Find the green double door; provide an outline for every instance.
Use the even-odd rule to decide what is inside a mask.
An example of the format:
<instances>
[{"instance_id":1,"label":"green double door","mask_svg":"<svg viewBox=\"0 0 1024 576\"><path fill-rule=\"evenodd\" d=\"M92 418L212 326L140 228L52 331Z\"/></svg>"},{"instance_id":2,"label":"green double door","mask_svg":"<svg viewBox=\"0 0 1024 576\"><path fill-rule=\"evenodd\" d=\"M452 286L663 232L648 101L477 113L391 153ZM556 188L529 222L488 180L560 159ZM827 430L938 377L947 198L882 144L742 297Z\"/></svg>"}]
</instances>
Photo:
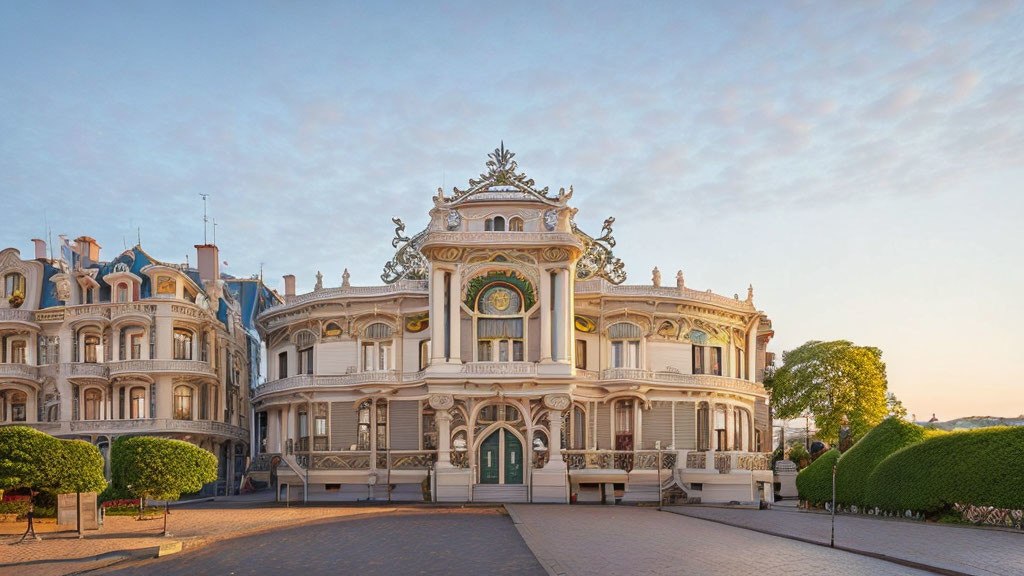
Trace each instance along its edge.
<instances>
[{"instance_id":1,"label":"green double door","mask_svg":"<svg viewBox=\"0 0 1024 576\"><path fill-rule=\"evenodd\" d=\"M479 464L480 474L480 484L523 484L523 452L522 445L518 438L507 429L499 429L494 432L481 443Z\"/></svg>"}]
</instances>

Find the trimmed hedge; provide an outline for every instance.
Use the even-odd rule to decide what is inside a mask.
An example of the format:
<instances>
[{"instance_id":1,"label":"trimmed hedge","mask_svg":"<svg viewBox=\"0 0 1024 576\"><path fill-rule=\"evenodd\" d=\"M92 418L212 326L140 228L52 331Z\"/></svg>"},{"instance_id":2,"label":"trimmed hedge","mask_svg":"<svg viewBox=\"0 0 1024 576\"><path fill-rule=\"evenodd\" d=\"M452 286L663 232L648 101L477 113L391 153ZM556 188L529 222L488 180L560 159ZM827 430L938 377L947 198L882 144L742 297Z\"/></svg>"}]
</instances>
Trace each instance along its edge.
<instances>
[{"instance_id":1,"label":"trimmed hedge","mask_svg":"<svg viewBox=\"0 0 1024 576\"><path fill-rule=\"evenodd\" d=\"M850 449L841 456L838 462L838 469L836 482L837 502L845 506L855 505L864 506L866 487L870 475L885 458L905 447L923 441L927 435L927 431L923 428L895 417L889 417L870 431Z\"/></svg>"},{"instance_id":2,"label":"trimmed hedge","mask_svg":"<svg viewBox=\"0 0 1024 576\"><path fill-rule=\"evenodd\" d=\"M28 488L53 493L102 491L107 485L103 474L104 461L97 447L84 441L76 440L61 440L31 428L23 426L0 427L0 489Z\"/></svg>"},{"instance_id":3,"label":"trimmed hedge","mask_svg":"<svg viewBox=\"0 0 1024 576\"><path fill-rule=\"evenodd\" d=\"M932 514L950 509L954 503L960 503L1011 509L1024 509L1024 491L1020 482L1024 475L1024 427L995 427L938 435L900 450L883 460L869 477L866 494L866 503L886 511L901 512L907 510Z\"/></svg>"},{"instance_id":4,"label":"trimmed hedge","mask_svg":"<svg viewBox=\"0 0 1024 576\"><path fill-rule=\"evenodd\" d=\"M217 480L217 459L212 453L187 442L147 436L135 436L117 439L112 447L111 460L112 479L117 488L111 492L131 486L130 491L141 498L150 498L164 500L177 500L181 494L188 494L200 491L204 484Z\"/></svg>"},{"instance_id":5,"label":"trimmed hedge","mask_svg":"<svg viewBox=\"0 0 1024 576\"><path fill-rule=\"evenodd\" d=\"M830 502L832 498L832 474L833 466L839 458L840 452L834 448L824 453L808 466L799 472L796 481L799 498L816 505L826 502Z\"/></svg>"}]
</instances>

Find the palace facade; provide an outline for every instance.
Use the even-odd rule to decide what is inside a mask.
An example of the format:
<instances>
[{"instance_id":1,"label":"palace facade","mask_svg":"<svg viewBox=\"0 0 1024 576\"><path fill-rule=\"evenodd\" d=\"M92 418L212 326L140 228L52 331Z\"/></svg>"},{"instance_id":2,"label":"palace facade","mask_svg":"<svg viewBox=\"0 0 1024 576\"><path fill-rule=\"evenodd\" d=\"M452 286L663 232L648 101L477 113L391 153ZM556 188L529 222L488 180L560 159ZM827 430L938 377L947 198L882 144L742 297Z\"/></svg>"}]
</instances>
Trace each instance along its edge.
<instances>
[{"instance_id":1,"label":"palace facade","mask_svg":"<svg viewBox=\"0 0 1024 576\"><path fill-rule=\"evenodd\" d=\"M62 243L59 258L48 257L46 242L35 239L35 259L25 260L14 247L0 251L0 278L3 282L0 315L0 425L27 425L58 437L83 439L98 445L107 460L110 443L119 435L150 434L190 441L216 454L219 462L218 481L203 490L208 493L233 493L242 479L250 449L250 391L259 381L261 339L254 322L259 312L280 300L257 279L239 279L220 274L218 248L214 245L197 245L197 267L159 262L137 246L106 262L100 260L100 246L91 238L82 236L73 243Z\"/></svg>"},{"instance_id":2,"label":"palace facade","mask_svg":"<svg viewBox=\"0 0 1024 576\"><path fill-rule=\"evenodd\" d=\"M666 286L656 268L647 285L625 285L624 264L613 255L612 217L595 236L575 226L572 188L552 194L519 171L513 154L502 147L490 154L485 172L448 196L439 188L427 228L409 236L402 221L395 218L394 258L385 265L381 286L351 286L346 275L341 287L325 288L319 278L313 293L295 294L294 277L286 276L284 301L259 312L257 323L268 353L268 379L253 390L254 455L248 478L255 484L271 483L280 497L319 500L391 499L449 501L615 502L649 500L756 501L771 498L769 460L771 426L767 394L761 383L768 357L765 348L773 334L770 320L754 306L752 287L744 299L688 288L680 271Z\"/></svg>"}]
</instances>

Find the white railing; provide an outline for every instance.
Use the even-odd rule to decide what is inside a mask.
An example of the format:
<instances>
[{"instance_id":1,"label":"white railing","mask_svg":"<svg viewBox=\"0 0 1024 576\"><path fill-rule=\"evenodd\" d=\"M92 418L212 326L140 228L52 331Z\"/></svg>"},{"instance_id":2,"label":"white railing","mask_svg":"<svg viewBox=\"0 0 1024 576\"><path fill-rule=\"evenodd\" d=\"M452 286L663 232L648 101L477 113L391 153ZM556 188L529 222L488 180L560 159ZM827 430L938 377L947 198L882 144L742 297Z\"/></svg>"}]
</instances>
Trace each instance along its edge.
<instances>
[{"instance_id":1,"label":"white railing","mask_svg":"<svg viewBox=\"0 0 1024 576\"><path fill-rule=\"evenodd\" d=\"M75 363L62 363L60 366L60 373L67 378L77 378L108 379L108 370L106 364L96 363L73 362Z\"/></svg>"},{"instance_id":2,"label":"white railing","mask_svg":"<svg viewBox=\"0 0 1024 576\"><path fill-rule=\"evenodd\" d=\"M197 373L211 376L215 374L211 365L205 362L193 360L169 360L161 359L151 360L129 360L106 363L110 375L130 373Z\"/></svg>"},{"instance_id":3,"label":"white railing","mask_svg":"<svg viewBox=\"0 0 1024 576\"><path fill-rule=\"evenodd\" d=\"M7 308L0 308L0 322L17 322L34 323L34 311L30 310Z\"/></svg>"},{"instance_id":4,"label":"white railing","mask_svg":"<svg viewBox=\"0 0 1024 576\"><path fill-rule=\"evenodd\" d=\"M331 376L318 376L307 374L293 376L267 382L256 387L253 391L254 398L259 396L298 389L317 388L328 388L352 386L370 383L399 383L404 381L402 373L396 370L389 370L385 371L373 371Z\"/></svg>"},{"instance_id":5,"label":"white railing","mask_svg":"<svg viewBox=\"0 0 1024 576\"><path fill-rule=\"evenodd\" d=\"M531 376L536 374L537 369L535 363L531 362L468 362L462 366L461 373L474 375L476 374L492 376Z\"/></svg>"},{"instance_id":6,"label":"white railing","mask_svg":"<svg viewBox=\"0 0 1024 576\"><path fill-rule=\"evenodd\" d=\"M708 291L700 291L685 287L642 285L614 285L603 279L599 278L575 283L575 293L580 294L591 294L595 293L612 295L678 298L717 305L738 311L747 312L755 310L753 304L746 301L721 295Z\"/></svg>"},{"instance_id":7,"label":"white railing","mask_svg":"<svg viewBox=\"0 0 1024 576\"><path fill-rule=\"evenodd\" d=\"M0 378L15 378L34 381L38 381L39 378L37 366L19 363L0 363Z\"/></svg>"},{"instance_id":8,"label":"white railing","mask_svg":"<svg viewBox=\"0 0 1024 576\"><path fill-rule=\"evenodd\" d=\"M145 432L151 433L170 432L190 432L225 436L240 440L247 440L249 435L246 429L221 422L197 420L193 421L185 420L148 418L148 419L75 420L58 423L49 423L73 433L92 433Z\"/></svg>"},{"instance_id":9,"label":"white railing","mask_svg":"<svg viewBox=\"0 0 1024 576\"><path fill-rule=\"evenodd\" d=\"M658 372L640 369L628 368L610 368L602 371L601 380L618 380L643 381L678 384L689 387L712 389L726 389L746 392L763 393L764 389L761 384L735 378L714 375L700 374L684 374L673 372Z\"/></svg>"}]
</instances>

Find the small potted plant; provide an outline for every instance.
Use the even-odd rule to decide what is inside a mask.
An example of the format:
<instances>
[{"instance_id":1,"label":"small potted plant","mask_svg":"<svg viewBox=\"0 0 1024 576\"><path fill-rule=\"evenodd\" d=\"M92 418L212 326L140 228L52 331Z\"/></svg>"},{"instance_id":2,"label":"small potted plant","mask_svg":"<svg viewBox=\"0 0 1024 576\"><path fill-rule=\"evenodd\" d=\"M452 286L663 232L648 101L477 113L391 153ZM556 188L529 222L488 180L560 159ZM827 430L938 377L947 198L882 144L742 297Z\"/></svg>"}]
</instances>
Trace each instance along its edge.
<instances>
[{"instance_id":1,"label":"small potted plant","mask_svg":"<svg viewBox=\"0 0 1024 576\"><path fill-rule=\"evenodd\" d=\"M12 294L8 297L8 302L11 308L19 308L24 302L24 294L22 290L14 290Z\"/></svg>"}]
</instances>

